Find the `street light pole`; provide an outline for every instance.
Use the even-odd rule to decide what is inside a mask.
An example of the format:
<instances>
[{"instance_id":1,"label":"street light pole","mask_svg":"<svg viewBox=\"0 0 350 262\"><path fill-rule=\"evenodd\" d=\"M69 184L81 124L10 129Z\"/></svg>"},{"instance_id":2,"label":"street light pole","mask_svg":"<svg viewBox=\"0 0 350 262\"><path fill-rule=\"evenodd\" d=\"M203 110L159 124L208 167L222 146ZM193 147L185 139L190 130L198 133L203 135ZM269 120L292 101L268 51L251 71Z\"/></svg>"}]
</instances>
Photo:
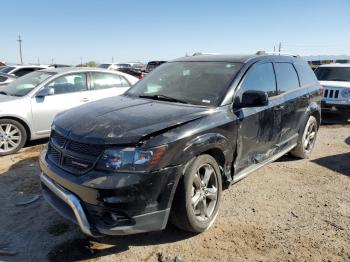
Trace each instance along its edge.
<instances>
[{"instance_id":1,"label":"street light pole","mask_svg":"<svg viewBox=\"0 0 350 262\"><path fill-rule=\"evenodd\" d=\"M22 53L22 40L20 35L19 34L17 42L18 41L19 42L19 46L20 58L21 64L23 64Z\"/></svg>"}]
</instances>

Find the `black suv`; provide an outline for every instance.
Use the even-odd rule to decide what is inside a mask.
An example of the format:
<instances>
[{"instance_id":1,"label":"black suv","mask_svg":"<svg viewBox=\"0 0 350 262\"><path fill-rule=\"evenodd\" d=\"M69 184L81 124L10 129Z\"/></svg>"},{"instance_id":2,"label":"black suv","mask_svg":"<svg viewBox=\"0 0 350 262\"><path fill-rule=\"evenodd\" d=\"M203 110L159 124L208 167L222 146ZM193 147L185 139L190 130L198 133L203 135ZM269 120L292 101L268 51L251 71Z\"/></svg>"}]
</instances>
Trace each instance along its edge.
<instances>
[{"instance_id":1,"label":"black suv","mask_svg":"<svg viewBox=\"0 0 350 262\"><path fill-rule=\"evenodd\" d=\"M255 170L289 152L296 157L308 158L313 148L320 122L320 85L307 63L297 57L273 55L260 55L240 56L205 55L182 58L163 64L121 96L93 102L60 114L54 120L50 140L40 157L42 187L45 198L62 214L76 222L85 233L92 236L129 234L164 229L169 218L181 229L194 232L202 232L210 227L218 214L222 189L238 181Z\"/></svg>"}]
</instances>

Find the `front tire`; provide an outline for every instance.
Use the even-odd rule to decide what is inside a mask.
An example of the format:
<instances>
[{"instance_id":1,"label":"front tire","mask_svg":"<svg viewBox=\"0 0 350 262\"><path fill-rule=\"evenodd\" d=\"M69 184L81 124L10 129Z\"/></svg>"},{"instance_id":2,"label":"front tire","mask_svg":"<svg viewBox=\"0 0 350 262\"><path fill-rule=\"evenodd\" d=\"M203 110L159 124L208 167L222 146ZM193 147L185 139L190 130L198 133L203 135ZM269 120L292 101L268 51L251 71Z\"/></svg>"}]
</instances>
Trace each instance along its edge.
<instances>
[{"instance_id":1,"label":"front tire","mask_svg":"<svg viewBox=\"0 0 350 262\"><path fill-rule=\"evenodd\" d=\"M315 117L314 116L310 116L306 124L302 134L299 137L298 143L296 147L289 153L294 156L300 158L305 159L309 158L314 147L316 139L319 126L317 121Z\"/></svg>"},{"instance_id":2,"label":"front tire","mask_svg":"<svg viewBox=\"0 0 350 262\"><path fill-rule=\"evenodd\" d=\"M0 119L0 156L2 156L11 154L15 153L21 149L24 145L27 139L27 134L25 129L21 123L12 119Z\"/></svg>"},{"instance_id":3,"label":"front tire","mask_svg":"<svg viewBox=\"0 0 350 262\"><path fill-rule=\"evenodd\" d=\"M205 231L212 225L215 220L218 213L222 190L222 181L219 167L215 159L209 155L204 154L197 157L186 170L183 179L180 180L174 199L173 205L171 211L171 221L179 228L188 231L198 233Z\"/></svg>"}]
</instances>

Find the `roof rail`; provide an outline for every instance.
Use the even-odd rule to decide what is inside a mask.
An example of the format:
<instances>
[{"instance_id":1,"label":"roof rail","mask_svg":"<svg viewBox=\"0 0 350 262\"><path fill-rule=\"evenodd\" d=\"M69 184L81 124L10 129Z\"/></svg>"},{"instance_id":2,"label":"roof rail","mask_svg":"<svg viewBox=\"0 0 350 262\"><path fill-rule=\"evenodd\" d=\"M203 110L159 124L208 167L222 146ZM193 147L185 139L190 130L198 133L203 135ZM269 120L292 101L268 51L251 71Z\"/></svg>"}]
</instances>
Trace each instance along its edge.
<instances>
[{"instance_id":1,"label":"roof rail","mask_svg":"<svg viewBox=\"0 0 350 262\"><path fill-rule=\"evenodd\" d=\"M260 55L281 55L286 56L297 57L301 57L297 54L284 53L280 52L273 52L259 51L255 54ZM262 52L264 53L259 53Z\"/></svg>"},{"instance_id":2,"label":"roof rail","mask_svg":"<svg viewBox=\"0 0 350 262\"><path fill-rule=\"evenodd\" d=\"M220 55L220 53L211 53L199 52L195 52L195 54L194 52L192 56L209 55Z\"/></svg>"}]
</instances>

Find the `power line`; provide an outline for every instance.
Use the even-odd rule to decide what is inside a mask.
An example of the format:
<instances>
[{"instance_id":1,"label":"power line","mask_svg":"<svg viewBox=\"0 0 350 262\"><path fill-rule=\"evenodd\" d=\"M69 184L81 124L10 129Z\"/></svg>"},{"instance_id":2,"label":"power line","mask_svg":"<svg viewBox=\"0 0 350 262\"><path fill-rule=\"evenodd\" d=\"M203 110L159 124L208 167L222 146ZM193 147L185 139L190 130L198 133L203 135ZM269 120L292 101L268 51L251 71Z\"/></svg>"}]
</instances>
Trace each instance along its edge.
<instances>
[{"instance_id":1,"label":"power line","mask_svg":"<svg viewBox=\"0 0 350 262\"><path fill-rule=\"evenodd\" d=\"M20 34L18 37L18 40L17 40L19 43L19 48L20 58L21 64L23 64L22 53L22 43L23 39L22 41Z\"/></svg>"}]
</instances>

